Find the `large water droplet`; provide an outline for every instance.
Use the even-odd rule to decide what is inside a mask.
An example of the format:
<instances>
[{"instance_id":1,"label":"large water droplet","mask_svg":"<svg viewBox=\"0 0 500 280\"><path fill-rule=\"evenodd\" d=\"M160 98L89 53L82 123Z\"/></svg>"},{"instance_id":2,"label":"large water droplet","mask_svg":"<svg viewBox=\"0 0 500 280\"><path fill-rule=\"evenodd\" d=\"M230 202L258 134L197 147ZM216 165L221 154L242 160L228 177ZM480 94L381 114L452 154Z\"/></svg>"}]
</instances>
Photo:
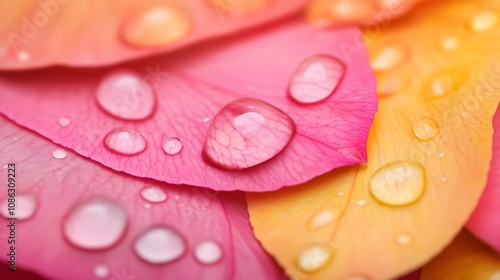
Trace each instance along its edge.
<instances>
[{"instance_id":1,"label":"large water droplet","mask_svg":"<svg viewBox=\"0 0 500 280\"><path fill-rule=\"evenodd\" d=\"M163 141L163 145L162 147L164 152L169 155L174 155L178 153L182 150L183 145L179 138L173 137L169 137L171 138L167 138Z\"/></svg>"},{"instance_id":2,"label":"large water droplet","mask_svg":"<svg viewBox=\"0 0 500 280\"><path fill-rule=\"evenodd\" d=\"M165 45L179 41L187 35L191 27L191 21L187 14L179 7L162 5L141 11L133 16L124 26L122 30L122 37L128 44L139 47L152 47Z\"/></svg>"},{"instance_id":3,"label":"large water droplet","mask_svg":"<svg viewBox=\"0 0 500 280\"><path fill-rule=\"evenodd\" d=\"M487 31L491 29L496 25L499 20L499 17L497 13L493 11L482 11L478 13L471 19L470 24L471 29L476 32L482 32Z\"/></svg>"},{"instance_id":4,"label":"large water droplet","mask_svg":"<svg viewBox=\"0 0 500 280\"><path fill-rule=\"evenodd\" d=\"M382 167L373 174L369 182L369 188L370 192L375 199L381 203L392 206L402 206L410 204L418 200L423 194L425 187L425 173L424 169L420 164L413 162L399 161L401 162L393 162Z\"/></svg>"},{"instance_id":5,"label":"large water droplet","mask_svg":"<svg viewBox=\"0 0 500 280\"><path fill-rule=\"evenodd\" d=\"M382 49L377 53L373 57L371 60L371 64L372 68L376 71L384 71L389 70L393 68L402 62L406 55L406 49L398 45L389 46Z\"/></svg>"},{"instance_id":6,"label":"large water droplet","mask_svg":"<svg viewBox=\"0 0 500 280\"><path fill-rule=\"evenodd\" d=\"M58 159L62 159L66 158L67 154L67 151L66 151L62 149L57 149L52 153L54 154L52 154L54 158Z\"/></svg>"},{"instance_id":7,"label":"large water droplet","mask_svg":"<svg viewBox=\"0 0 500 280\"><path fill-rule=\"evenodd\" d=\"M325 266L331 257L330 253L327 250L320 246L314 246L305 250L298 256L297 263L297 267L301 270L308 273L315 272Z\"/></svg>"},{"instance_id":8,"label":"large water droplet","mask_svg":"<svg viewBox=\"0 0 500 280\"><path fill-rule=\"evenodd\" d=\"M332 94L340 83L345 73L345 65L339 60L333 57L325 55L315 55L308 58L301 63L291 79L289 91L290 94L293 99L298 102L308 104L322 101Z\"/></svg>"},{"instance_id":9,"label":"large water droplet","mask_svg":"<svg viewBox=\"0 0 500 280\"><path fill-rule=\"evenodd\" d=\"M153 186L149 186L142 189L140 195L146 200L150 202L157 203L162 202L167 200L167 195L161 188Z\"/></svg>"},{"instance_id":10,"label":"large water droplet","mask_svg":"<svg viewBox=\"0 0 500 280\"><path fill-rule=\"evenodd\" d=\"M119 128L111 131L107 134L104 140L105 147L114 152L119 153L125 155L133 155L138 154L145 150L147 144L145 139L137 132L133 130L124 128Z\"/></svg>"},{"instance_id":11,"label":"large water droplet","mask_svg":"<svg viewBox=\"0 0 500 280\"><path fill-rule=\"evenodd\" d=\"M430 99L441 97L451 93L458 89L463 83L467 77L467 73L463 68L454 67L436 73L431 76L424 84L422 90L423 94L425 98Z\"/></svg>"},{"instance_id":12,"label":"large water droplet","mask_svg":"<svg viewBox=\"0 0 500 280\"><path fill-rule=\"evenodd\" d=\"M94 276L97 278L104 278L108 277L110 272L109 273L109 269L106 265L102 264L101 264L94 266Z\"/></svg>"},{"instance_id":13,"label":"large water droplet","mask_svg":"<svg viewBox=\"0 0 500 280\"><path fill-rule=\"evenodd\" d=\"M434 120L428 117L422 117L417 120L413 125L413 130L414 134L417 138L418 139L422 141L427 141L432 139L438 134L439 130L438 126Z\"/></svg>"},{"instance_id":14,"label":"large water droplet","mask_svg":"<svg viewBox=\"0 0 500 280\"><path fill-rule=\"evenodd\" d=\"M6 218L16 218L19 220L25 220L31 218L34 214L36 210L37 206L37 200L35 196L30 194L17 194L16 197L15 206L10 205L7 197L0 203L0 213Z\"/></svg>"},{"instance_id":15,"label":"large water droplet","mask_svg":"<svg viewBox=\"0 0 500 280\"><path fill-rule=\"evenodd\" d=\"M156 227L148 230L139 236L134 245L134 250L139 257L145 261L154 264L162 264L174 261L179 258L185 253L186 247L185 243L181 235L171 228L165 227Z\"/></svg>"},{"instance_id":16,"label":"large water droplet","mask_svg":"<svg viewBox=\"0 0 500 280\"><path fill-rule=\"evenodd\" d=\"M212 241L204 241L196 245L194 252L196 260L203 264L207 264L208 265L217 263L222 257L223 256L223 252L221 248L216 242Z\"/></svg>"},{"instance_id":17,"label":"large water droplet","mask_svg":"<svg viewBox=\"0 0 500 280\"><path fill-rule=\"evenodd\" d=\"M95 198L78 204L71 210L63 223L63 231L64 235L69 242L74 245L81 248L91 250L97 250L109 248L118 242L125 232L127 221L127 215L125 210L119 205L113 201L107 199Z\"/></svg>"},{"instance_id":18,"label":"large water droplet","mask_svg":"<svg viewBox=\"0 0 500 280\"><path fill-rule=\"evenodd\" d=\"M291 139L295 132L295 125L293 121L287 114L275 107L260 100L245 98L230 103L223 108L214 119L210 125L203 150L204 157L211 163L218 167L233 170L246 168L254 166L271 159L284 149Z\"/></svg>"},{"instance_id":19,"label":"large water droplet","mask_svg":"<svg viewBox=\"0 0 500 280\"><path fill-rule=\"evenodd\" d=\"M155 98L153 90L147 82L136 73L126 70L117 70L106 75L101 82L96 93L97 102L103 110L111 115L122 119L131 120L141 120L150 116L154 110L155 104Z\"/></svg>"}]
</instances>

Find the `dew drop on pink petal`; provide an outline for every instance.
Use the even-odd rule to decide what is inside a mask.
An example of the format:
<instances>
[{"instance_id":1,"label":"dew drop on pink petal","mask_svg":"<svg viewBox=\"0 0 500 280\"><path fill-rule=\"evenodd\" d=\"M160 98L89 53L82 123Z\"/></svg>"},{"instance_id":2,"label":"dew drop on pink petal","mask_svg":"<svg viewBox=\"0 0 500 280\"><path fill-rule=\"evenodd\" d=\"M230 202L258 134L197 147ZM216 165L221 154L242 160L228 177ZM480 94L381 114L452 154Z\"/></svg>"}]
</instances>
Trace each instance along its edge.
<instances>
[{"instance_id":1,"label":"dew drop on pink petal","mask_svg":"<svg viewBox=\"0 0 500 280\"><path fill-rule=\"evenodd\" d=\"M291 118L285 113L279 109L265 102L256 99L244 98L232 102L221 109L210 125L206 138L203 150L203 156L208 162L220 168L232 170L242 169L254 166L264 162L272 158L282 151L287 145L295 133L295 124Z\"/></svg>"},{"instance_id":2,"label":"dew drop on pink petal","mask_svg":"<svg viewBox=\"0 0 500 280\"><path fill-rule=\"evenodd\" d=\"M0 213L6 218L17 218L17 220L25 220L31 218L34 214L36 210L37 206L37 200L35 195L29 194L17 194L15 200L16 198L15 207L11 210L9 204L8 198L5 198L0 204Z\"/></svg>"},{"instance_id":3,"label":"dew drop on pink petal","mask_svg":"<svg viewBox=\"0 0 500 280\"><path fill-rule=\"evenodd\" d=\"M181 257L186 252L186 245L182 236L174 229L164 226L160 226L152 228L141 234L135 242L133 248L138 257L147 262L153 264L163 264L171 262Z\"/></svg>"},{"instance_id":4,"label":"dew drop on pink petal","mask_svg":"<svg viewBox=\"0 0 500 280\"><path fill-rule=\"evenodd\" d=\"M221 248L217 243L213 241L208 240L198 243L194 249L194 255L196 260L202 264L209 265L215 264L221 260L223 255L223 252Z\"/></svg>"},{"instance_id":5,"label":"dew drop on pink petal","mask_svg":"<svg viewBox=\"0 0 500 280\"><path fill-rule=\"evenodd\" d=\"M167 200L167 195L161 188L153 186L146 186L148 187L143 188L140 193L142 198L147 201L155 203L163 202Z\"/></svg>"},{"instance_id":6,"label":"dew drop on pink petal","mask_svg":"<svg viewBox=\"0 0 500 280\"><path fill-rule=\"evenodd\" d=\"M123 70L117 70L106 75L102 80L96 92L96 98L97 102L102 109L109 114L115 117L127 120L142 120L150 116L154 110L155 104L155 96L152 88L144 79L134 72L121 69Z\"/></svg>"},{"instance_id":7,"label":"dew drop on pink petal","mask_svg":"<svg viewBox=\"0 0 500 280\"><path fill-rule=\"evenodd\" d=\"M333 93L340 83L345 73L345 65L339 60L331 56L323 55L314 55L306 59L299 65L292 78L290 83L289 92L290 96L297 102L305 104L315 103L323 100L330 96Z\"/></svg>"},{"instance_id":8,"label":"dew drop on pink petal","mask_svg":"<svg viewBox=\"0 0 500 280\"><path fill-rule=\"evenodd\" d=\"M69 213L63 223L63 234L70 243L77 247L89 250L99 250L108 248L114 245L118 242L125 232L128 220L126 212L122 206L111 200L102 198L96 198L76 205Z\"/></svg>"},{"instance_id":9,"label":"dew drop on pink petal","mask_svg":"<svg viewBox=\"0 0 500 280\"><path fill-rule=\"evenodd\" d=\"M119 154L128 155L133 155L138 154L145 150L147 143L143 136L137 132L133 130L124 128L119 128L111 131L105 136L104 141L105 147L111 151Z\"/></svg>"},{"instance_id":10,"label":"dew drop on pink petal","mask_svg":"<svg viewBox=\"0 0 500 280\"><path fill-rule=\"evenodd\" d=\"M164 152L169 155L174 155L178 153L182 150L183 145L179 138L174 137L170 137L165 139L162 147Z\"/></svg>"}]
</instances>

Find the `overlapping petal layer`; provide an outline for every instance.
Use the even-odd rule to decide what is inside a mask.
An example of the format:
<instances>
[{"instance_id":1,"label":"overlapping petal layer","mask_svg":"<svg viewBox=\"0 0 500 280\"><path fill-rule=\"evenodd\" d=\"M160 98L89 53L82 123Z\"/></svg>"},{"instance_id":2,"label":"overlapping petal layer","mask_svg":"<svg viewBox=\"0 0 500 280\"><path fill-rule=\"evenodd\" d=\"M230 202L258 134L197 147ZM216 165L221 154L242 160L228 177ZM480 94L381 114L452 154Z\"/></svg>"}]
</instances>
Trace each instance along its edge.
<instances>
[{"instance_id":1,"label":"overlapping petal layer","mask_svg":"<svg viewBox=\"0 0 500 280\"><path fill-rule=\"evenodd\" d=\"M500 7L497 1L438 1L422 5L402 20L389 22L387 29L379 25L365 31L370 54L378 81L379 109L369 135L368 146L368 164L342 168L295 188L288 188L272 193L247 195L251 221L258 238L293 279L347 279L351 277L363 277L369 279L388 279L416 268L439 252L462 227L474 208L485 185L490 162L493 131L491 121L500 99L500 46L498 40L499 25L492 19L500 13ZM352 54L356 55L356 47L351 47Z\"/></svg>"}]
</instances>

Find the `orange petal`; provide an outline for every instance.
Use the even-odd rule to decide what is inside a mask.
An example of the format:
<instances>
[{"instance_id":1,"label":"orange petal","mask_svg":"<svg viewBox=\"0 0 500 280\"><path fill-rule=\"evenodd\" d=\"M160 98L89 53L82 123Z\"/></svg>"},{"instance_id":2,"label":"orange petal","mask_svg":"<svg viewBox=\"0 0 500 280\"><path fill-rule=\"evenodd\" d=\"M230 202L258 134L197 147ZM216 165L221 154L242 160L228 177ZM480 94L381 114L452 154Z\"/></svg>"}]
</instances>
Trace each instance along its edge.
<instances>
[{"instance_id":1,"label":"orange petal","mask_svg":"<svg viewBox=\"0 0 500 280\"><path fill-rule=\"evenodd\" d=\"M487 246L472 236L473 235L464 229L447 248L431 261L423 267L420 280L438 280L447 279L452 280L456 279L479 280L489 279L492 280L500 279L500 256Z\"/></svg>"},{"instance_id":2,"label":"orange petal","mask_svg":"<svg viewBox=\"0 0 500 280\"><path fill-rule=\"evenodd\" d=\"M0 13L2 20L0 24L0 69L23 69L58 64L77 66L93 66L110 64L158 53L172 51L201 40L217 37L241 31L297 12L305 6L307 0L140 0L114 1L61 0L28 0L24 1L0 1Z\"/></svg>"},{"instance_id":3,"label":"orange petal","mask_svg":"<svg viewBox=\"0 0 500 280\"><path fill-rule=\"evenodd\" d=\"M369 135L368 146L368 166L360 165L335 170L300 187L288 188L272 193L246 195L254 231L264 246L278 261L293 279L351 279L348 277L365 277L356 279L388 279L417 268L441 250L462 227L475 206L485 185L491 154L493 129L491 121L500 99L500 55L500 24L479 32L470 25L484 11L500 15L500 3L495 0L485 1L449 1L429 2L415 10L405 19L391 23L387 28L380 27L378 34L367 33L365 37L379 84L379 109ZM357 54L358 47L345 45L346 56ZM489 24L482 22L482 28Z\"/></svg>"}]
</instances>

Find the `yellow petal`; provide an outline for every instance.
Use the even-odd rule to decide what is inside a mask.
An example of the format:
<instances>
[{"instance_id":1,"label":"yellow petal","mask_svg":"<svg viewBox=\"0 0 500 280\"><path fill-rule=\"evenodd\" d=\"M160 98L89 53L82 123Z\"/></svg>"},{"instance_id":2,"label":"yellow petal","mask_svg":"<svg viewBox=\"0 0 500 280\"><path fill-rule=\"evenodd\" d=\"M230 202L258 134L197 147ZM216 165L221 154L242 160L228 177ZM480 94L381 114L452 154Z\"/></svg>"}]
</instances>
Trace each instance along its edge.
<instances>
[{"instance_id":1,"label":"yellow petal","mask_svg":"<svg viewBox=\"0 0 500 280\"><path fill-rule=\"evenodd\" d=\"M380 98L379 111L370 132L368 143L369 164L342 168L300 186L271 193L247 195L252 225L259 240L293 279L384 279L398 276L420 266L441 250L459 231L472 211L485 185L491 156L492 134L491 122L500 98L500 26L493 24L492 15L500 14L500 4L497 0L483 1L429 1L400 21L391 21L388 27L377 26L364 30L372 62L376 64ZM359 48L346 48L346 55L355 55Z\"/></svg>"},{"instance_id":2,"label":"yellow petal","mask_svg":"<svg viewBox=\"0 0 500 280\"><path fill-rule=\"evenodd\" d=\"M420 280L440 280L447 279L452 280L456 279L479 280L496 280L500 279L500 256L487 246L478 240L469 232L463 230L447 248L431 261L423 267Z\"/></svg>"}]
</instances>

